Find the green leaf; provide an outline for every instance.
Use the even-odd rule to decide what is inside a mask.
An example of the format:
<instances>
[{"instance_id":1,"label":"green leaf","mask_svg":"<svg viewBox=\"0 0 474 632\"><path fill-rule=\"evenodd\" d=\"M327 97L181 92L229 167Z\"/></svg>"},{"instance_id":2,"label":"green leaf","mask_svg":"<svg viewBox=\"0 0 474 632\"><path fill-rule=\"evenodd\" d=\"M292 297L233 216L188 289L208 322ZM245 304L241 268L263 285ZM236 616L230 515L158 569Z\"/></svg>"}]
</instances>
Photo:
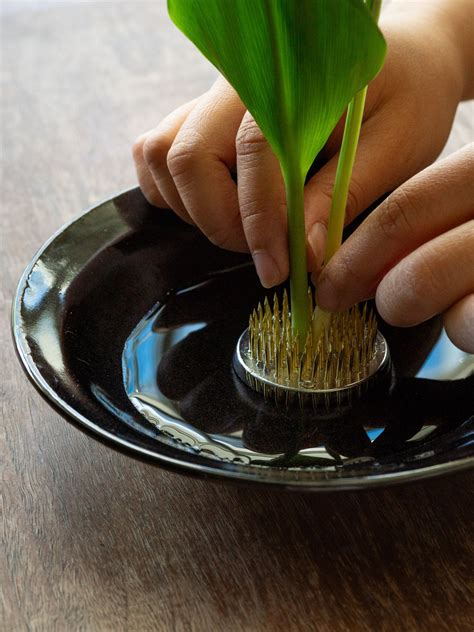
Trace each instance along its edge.
<instances>
[{"instance_id":1,"label":"green leaf","mask_svg":"<svg viewBox=\"0 0 474 632\"><path fill-rule=\"evenodd\" d=\"M303 197L304 179L317 153L321 150L352 97L374 77L382 66L386 49L385 41L363 0L167 0L170 18L219 70L236 90L270 144L280 163L286 186L288 209L293 323L304 341L307 326L306 289L307 284Z\"/></svg>"},{"instance_id":2,"label":"green leaf","mask_svg":"<svg viewBox=\"0 0 474 632\"><path fill-rule=\"evenodd\" d=\"M351 98L373 78L381 67L385 53L384 39L362 0L168 0L169 14L175 23L231 83L252 115L283 165L295 159L301 173L306 174L315 156L322 148Z\"/></svg>"}]
</instances>

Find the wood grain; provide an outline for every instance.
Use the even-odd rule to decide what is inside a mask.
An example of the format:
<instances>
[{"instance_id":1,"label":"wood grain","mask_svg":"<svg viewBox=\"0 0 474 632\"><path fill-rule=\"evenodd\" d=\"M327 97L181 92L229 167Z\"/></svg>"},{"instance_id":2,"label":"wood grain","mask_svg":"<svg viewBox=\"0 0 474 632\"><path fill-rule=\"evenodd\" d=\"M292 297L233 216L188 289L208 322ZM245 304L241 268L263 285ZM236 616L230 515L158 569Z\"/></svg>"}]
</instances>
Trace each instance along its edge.
<instances>
[{"instance_id":1,"label":"wood grain","mask_svg":"<svg viewBox=\"0 0 474 632\"><path fill-rule=\"evenodd\" d=\"M135 136L157 123L172 108L206 90L216 74L168 22L163 2L4 2L2 3L2 166L0 382L2 414L3 512L1 583L3 608L0 627L5 630L179 631L248 630L340 632L366 630L473 631L472 474L379 491L320 495L280 494L229 487L164 472L117 453L75 430L45 404L26 380L13 352L8 325L11 299L19 275L34 252L55 229L93 202L136 182L129 150Z\"/></svg>"}]
</instances>

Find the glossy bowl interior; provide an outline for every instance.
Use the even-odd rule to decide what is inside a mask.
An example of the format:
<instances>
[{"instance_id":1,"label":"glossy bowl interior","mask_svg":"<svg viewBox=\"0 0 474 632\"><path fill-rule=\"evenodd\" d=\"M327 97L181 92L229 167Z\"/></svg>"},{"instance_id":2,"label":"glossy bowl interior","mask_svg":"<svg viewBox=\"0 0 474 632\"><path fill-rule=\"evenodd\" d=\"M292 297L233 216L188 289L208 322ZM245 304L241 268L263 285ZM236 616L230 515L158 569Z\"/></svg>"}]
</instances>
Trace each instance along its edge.
<instances>
[{"instance_id":1,"label":"glossy bowl interior","mask_svg":"<svg viewBox=\"0 0 474 632\"><path fill-rule=\"evenodd\" d=\"M410 330L382 329L389 343L394 369L391 380L361 405L330 416L277 408L257 397L235 376L230 363L235 344L245 326L249 308L264 296L247 256L221 251L171 213L149 207L138 189L131 189L91 209L56 233L33 259L20 280L13 307L13 336L20 359L33 384L69 420L111 446L154 464L184 472L229 480L311 490L359 488L419 479L469 467L473 465L473 358L451 350L436 320ZM167 343L166 353L153 357L151 342Z\"/></svg>"}]
</instances>

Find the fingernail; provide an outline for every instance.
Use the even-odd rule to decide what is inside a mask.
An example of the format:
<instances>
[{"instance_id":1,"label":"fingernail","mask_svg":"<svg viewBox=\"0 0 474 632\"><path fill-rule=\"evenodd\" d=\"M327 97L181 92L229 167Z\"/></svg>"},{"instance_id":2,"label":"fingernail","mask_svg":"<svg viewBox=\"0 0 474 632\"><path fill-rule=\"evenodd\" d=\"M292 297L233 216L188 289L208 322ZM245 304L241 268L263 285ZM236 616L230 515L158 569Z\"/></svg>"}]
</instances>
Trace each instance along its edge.
<instances>
[{"instance_id":1,"label":"fingernail","mask_svg":"<svg viewBox=\"0 0 474 632\"><path fill-rule=\"evenodd\" d=\"M282 281L280 272L275 260L267 251L255 251L252 255L256 270L262 284L266 288L270 288L278 284Z\"/></svg>"},{"instance_id":2,"label":"fingernail","mask_svg":"<svg viewBox=\"0 0 474 632\"><path fill-rule=\"evenodd\" d=\"M310 229L308 233L308 242L313 252L317 267L316 272L319 271L323 264L325 247L327 236L327 230L324 224L320 222L316 222Z\"/></svg>"},{"instance_id":3,"label":"fingernail","mask_svg":"<svg viewBox=\"0 0 474 632\"><path fill-rule=\"evenodd\" d=\"M316 301L319 306L329 311L337 310L339 305L338 296L335 288L329 277L323 274L317 284L316 291Z\"/></svg>"}]
</instances>

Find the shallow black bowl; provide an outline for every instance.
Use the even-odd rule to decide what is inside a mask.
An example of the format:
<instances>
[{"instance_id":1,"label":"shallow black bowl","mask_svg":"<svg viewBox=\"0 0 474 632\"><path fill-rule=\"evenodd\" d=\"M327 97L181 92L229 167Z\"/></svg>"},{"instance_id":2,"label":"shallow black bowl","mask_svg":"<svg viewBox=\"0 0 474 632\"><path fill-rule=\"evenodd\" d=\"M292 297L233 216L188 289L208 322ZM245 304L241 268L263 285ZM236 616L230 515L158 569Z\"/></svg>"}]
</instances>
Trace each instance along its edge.
<instances>
[{"instance_id":1,"label":"shallow black bowl","mask_svg":"<svg viewBox=\"0 0 474 632\"><path fill-rule=\"evenodd\" d=\"M293 450L274 449L275 458L255 465L230 462L192 449L163 434L133 406L124 388L122 358L125 342L139 321L159 302L166 303L179 289L192 287L229 269L241 269L252 276L246 301L252 303L258 294L256 281L246 256L226 252L212 246L203 236L170 213L150 207L138 189L129 190L93 208L57 232L35 256L21 278L13 304L13 335L19 357L32 383L66 418L108 445L155 464L182 472L250 483L277 485L295 489L315 490L360 488L423 478L468 468L474 464L472 441L474 431L473 378L468 376L471 358L465 358L467 378L451 381L437 381L413 378L439 334L439 322L406 332L384 331L390 342L396 371L390 392L353 414L346 414L342 420L316 420L314 432L336 459L332 462L306 458L297 452L307 444L296 445L290 431L294 417L283 427L280 418L274 428L265 421L272 417L246 418L245 433L256 445L283 432ZM192 363L178 359L174 377L172 366L160 379L180 386L189 377L184 374ZM239 332L215 317L209 330L217 347L221 335L228 341ZM221 304L228 300L233 313L238 313L230 286L220 283ZM213 413L220 414L219 402L206 397L203 408L212 427ZM183 303L176 301L170 313L179 323ZM252 398L243 385L233 385L239 391L242 402ZM206 310L206 301L189 309ZM200 344L190 354L202 352L202 336ZM373 436L368 429L381 426Z\"/></svg>"}]
</instances>

